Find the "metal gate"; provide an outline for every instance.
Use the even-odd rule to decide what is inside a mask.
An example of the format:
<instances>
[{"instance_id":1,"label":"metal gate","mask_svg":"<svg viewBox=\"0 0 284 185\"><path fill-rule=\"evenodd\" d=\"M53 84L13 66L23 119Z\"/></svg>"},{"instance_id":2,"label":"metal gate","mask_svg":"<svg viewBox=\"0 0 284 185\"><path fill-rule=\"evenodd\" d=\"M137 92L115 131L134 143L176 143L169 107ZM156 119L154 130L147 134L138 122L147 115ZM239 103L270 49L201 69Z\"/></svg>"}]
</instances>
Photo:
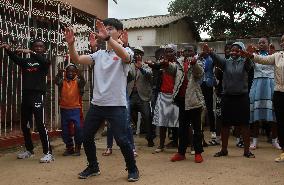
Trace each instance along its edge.
<instances>
[{"instance_id":1,"label":"metal gate","mask_svg":"<svg viewBox=\"0 0 284 185\"><path fill-rule=\"evenodd\" d=\"M0 43L7 43L11 45L13 49L20 48L29 48L30 41L38 38L44 41L47 47L46 57L52 62L46 81L48 89L46 93L45 102L45 122L49 132L60 129L59 121L60 117L58 107L58 93L57 88L54 83L54 78L59 68L64 68L70 61L67 56L67 49L63 34L63 27L67 25L71 25L76 29L77 41L76 47L80 54L89 53L89 32L94 29L96 17L85 13L79 10L74 8L69 4L64 3L60 1L46 0L0 0ZM0 49L0 134L0 138L22 133L20 131L20 112L22 81L20 68L11 61L9 57L5 54L4 49ZM89 78L91 70L88 67L80 66L82 72L89 85L92 78ZM91 97L88 84L86 86L84 99L87 103ZM30 127L35 131L34 121L31 121ZM21 57L29 57L23 55ZM88 103L84 104L88 107Z\"/></svg>"}]
</instances>

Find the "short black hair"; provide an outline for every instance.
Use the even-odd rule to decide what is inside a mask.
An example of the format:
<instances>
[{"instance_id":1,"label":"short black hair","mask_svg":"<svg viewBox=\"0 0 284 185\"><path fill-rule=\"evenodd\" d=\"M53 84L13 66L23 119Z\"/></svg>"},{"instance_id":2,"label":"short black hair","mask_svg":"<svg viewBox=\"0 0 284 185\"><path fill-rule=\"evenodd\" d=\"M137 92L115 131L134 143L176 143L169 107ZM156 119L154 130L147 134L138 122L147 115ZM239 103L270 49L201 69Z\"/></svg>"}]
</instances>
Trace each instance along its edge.
<instances>
[{"instance_id":1,"label":"short black hair","mask_svg":"<svg viewBox=\"0 0 284 185\"><path fill-rule=\"evenodd\" d=\"M267 40L268 44L270 43L269 38L265 36L263 36L259 38L259 40L262 39L262 38Z\"/></svg>"},{"instance_id":2,"label":"short black hair","mask_svg":"<svg viewBox=\"0 0 284 185\"><path fill-rule=\"evenodd\" d=\"M36 39L30 42L30 46L33 47L35 43L36 43L40 42L43 43L44 47L46 47L45 42L43 40L39 39Z\"/></svg>"},{"instance_id":3,"label":"short black hair","mask_svg":"<svg viewBox=\"0 0 284 185\"><path fill-rule=\"evenodd\" d=\"M104 20L103 19L103 24L106 26L114 26L112 27L116 28L116 30L123 30L123 25L121 21L115 18L108 18Z\"/></svg>"},{"instance_id":4,"label":"short black hair","mask_svg":"<svg viewBox=\"0 0 284 185\"><path fill-rule=\"evenodd\" d=\"M77 70L78 69L76 65L72 63L68 64L70 65L67 65L65 69L67 70L72 67L73 67Z\"/></svg>"},{"instance_id":5,"label":"short black hair","mask_svg":"<svg viewBox=\"0 0 284 185\"><path fill-rule=\"evenodd\" d=\"M164 50L166 49L162 48L158 48L155 52L155 56L156 60L158 60L160 56L164 54Z\"/></svg>"}]
</instances>

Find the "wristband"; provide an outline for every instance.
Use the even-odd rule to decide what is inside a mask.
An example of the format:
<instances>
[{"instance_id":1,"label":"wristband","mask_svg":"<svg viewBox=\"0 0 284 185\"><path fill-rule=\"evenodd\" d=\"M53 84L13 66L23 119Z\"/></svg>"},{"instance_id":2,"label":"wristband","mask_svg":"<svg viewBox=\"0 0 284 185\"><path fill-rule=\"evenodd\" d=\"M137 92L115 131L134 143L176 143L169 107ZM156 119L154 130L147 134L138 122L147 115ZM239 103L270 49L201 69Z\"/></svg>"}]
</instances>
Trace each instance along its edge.
<instances>
[{"instance_id":1,"label":"wristband","mask_svg":"<svg viewBox=\"0 0 284 185\"><path fill-rule=\"evenodd\" d=\"M130 46L128 42L127 44L123 44L123 46L124 48L129 47L130 49Z\"/></svg>"}]
</instances>

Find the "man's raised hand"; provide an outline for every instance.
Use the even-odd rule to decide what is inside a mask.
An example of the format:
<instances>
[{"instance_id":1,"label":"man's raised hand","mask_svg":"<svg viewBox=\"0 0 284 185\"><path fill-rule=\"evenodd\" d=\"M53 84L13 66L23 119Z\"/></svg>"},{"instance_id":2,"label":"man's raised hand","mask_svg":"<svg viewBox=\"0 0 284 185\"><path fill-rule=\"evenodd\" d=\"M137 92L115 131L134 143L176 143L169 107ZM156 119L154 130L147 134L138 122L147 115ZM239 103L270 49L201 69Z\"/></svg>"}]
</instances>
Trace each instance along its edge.
<instances>
[{"instance_id":1,"label":"man's raised hand","mask_svg":"<svg viewBox=\"0 0 284 185\"><path fill-rule=\"evenodd\" d=\"M97 47L97 39L94 33L92 33L94 32L90 33L90 38L89 36L90 41L90 45L93 49L93 47Z\"/></svg>"},{"instance_id":2,"label":"man's raised hand","mask_svg":"<svg viewBox=\"0 0 284 185\"><path fill-rule=\"evenodd\" d=\"M122 33L122 34L120 38L120 39L123 43L125 45L129 44L128 43L128 33L125 29Z\"/></svg>"},{"instance_id":3,"label":"man's raised hand","mask_svg":"<svg viewBox=\"0 0 284 185\"><path fill-rule=\"evenodd\" d=\"M70 27L66 27L65 30L64 34L65 38L66 41L68 45L73 45L75 41L75 38L73 29Z\"/></svg>"},{"instance_id":4,"label":"man's raised hand","mask_svg":"<svg viewBox=\"0 0 284 185\"><path fill-rule=\"evenodd\" d=\"M102 21L97 20L96 23L96 27L99 32L97 34L96 32L94 33L100 40L104 40L104 41L108 39L110 35L109 35L108 31L107 31L105 26L104 25Z\"/></svg>"}]
</instances>

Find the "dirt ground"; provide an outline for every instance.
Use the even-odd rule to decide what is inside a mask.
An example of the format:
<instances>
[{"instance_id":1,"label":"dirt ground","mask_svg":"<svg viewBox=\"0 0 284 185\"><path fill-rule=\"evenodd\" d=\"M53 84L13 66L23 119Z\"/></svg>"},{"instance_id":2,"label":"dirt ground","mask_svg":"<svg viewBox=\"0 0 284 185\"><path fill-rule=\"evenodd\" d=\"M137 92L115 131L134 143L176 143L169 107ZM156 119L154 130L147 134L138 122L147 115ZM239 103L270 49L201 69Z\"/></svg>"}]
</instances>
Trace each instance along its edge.
<instances>
[{"instance_id":1,"label":"dirt ground","mask_svg":"<svg viewBox=\"0 0 284 185\"><path fill-rule=\"evenodd\" d=\"M260 148L255 151L256 159L249 159L242 157L243 150L234 146L235 141L233 137L230 138L229 157L214 158L213 154L219 150L219 146L209 147L205 148L204 156L204 162L200 164L194 163L194 157L187 153L187 160L173 163L168 160L175 151L175 149L169 149L162 153L156 154L152 154L155 148L150 148L146 147L146 141L142 137L136 136L135 140L137 145L139 155L137 158L137 162L140 172L140 180L134 184L141 185L223 185L231 185L235 184L242 185L284 185L284 163L277 164L272 160L280 154L280 151L275 149L262 138L259 144ZM39 159L42 155L40 146L36 147L35 152L36 156L30 159L22 160L16 159L16 154L21 148L11 150L1 151L0 156L0 185L89 185L93 184L118 185L124 185L129 184L127 181L127 174L122 156L116 145L111 156L105 157L101 155L105 147L106 141L106 137L101 137L96 140L98 149L98 158L100 163L101 175L83 180L77 178L77 174L86 167L86 158L84 154L79 157L63 157L64 146L60 138L53 140L52 144L54 147L55 161L49 164L39 164ZM159 141L156 139L155 144Z\"/></svg>"}]
</instances>

